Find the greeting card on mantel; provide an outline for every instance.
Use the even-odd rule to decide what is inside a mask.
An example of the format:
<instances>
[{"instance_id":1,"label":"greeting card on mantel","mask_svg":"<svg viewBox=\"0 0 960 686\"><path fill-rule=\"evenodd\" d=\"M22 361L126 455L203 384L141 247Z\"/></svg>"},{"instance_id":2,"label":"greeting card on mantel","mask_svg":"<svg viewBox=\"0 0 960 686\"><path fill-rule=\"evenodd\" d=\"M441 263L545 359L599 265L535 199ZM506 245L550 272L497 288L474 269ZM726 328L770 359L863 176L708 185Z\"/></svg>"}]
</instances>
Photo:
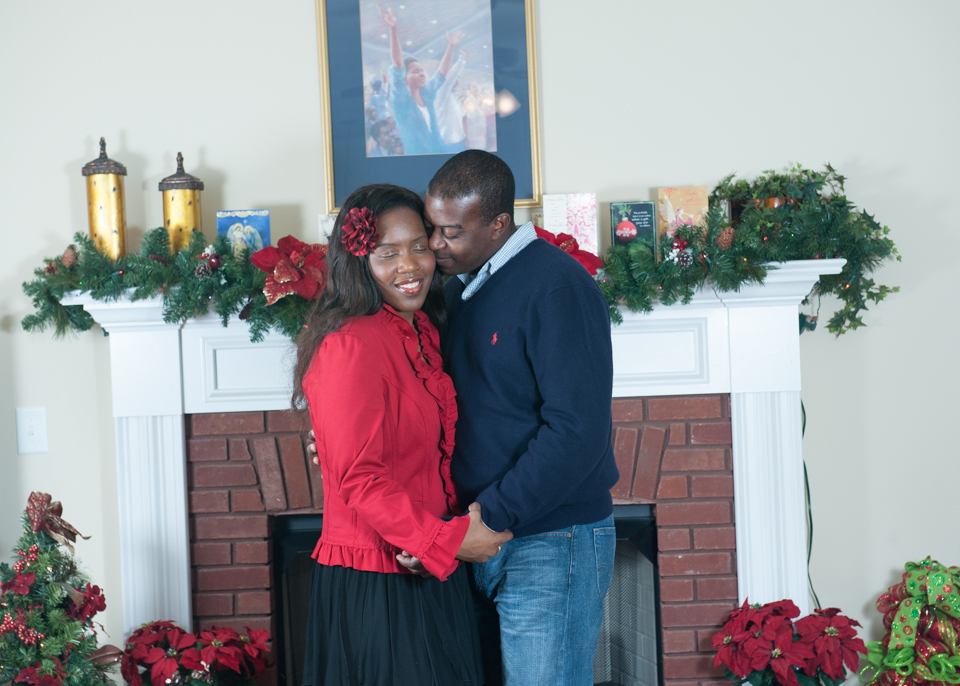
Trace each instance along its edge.
<instances>
[{"instance_id":1,"label":"greeting card on mantel","mask_svg":"<svg viewBox=\"0 0 960 686\"><path fill-rule=\"evenodd\" d=\"M599 255L598 225L596 195L592 193L580 193L578 194L549 194L543 196L543 228L555 234L566 233L572 235L577 241L580 249Z\"/></svg>"},{"instance_id":2,"label":"greeting card on mantel","mask_svg":"<svg viewBox=\"0 0 960 686\"><path fill-rule=\"evenodd\" d=\"M694 226L701 225L709 206L708 200L709 188L704 185L694 187L682 187L660 188L658 193L659 211L658 242L672 240L673 233L682 226Z\"/></svg>"}]
</instances>

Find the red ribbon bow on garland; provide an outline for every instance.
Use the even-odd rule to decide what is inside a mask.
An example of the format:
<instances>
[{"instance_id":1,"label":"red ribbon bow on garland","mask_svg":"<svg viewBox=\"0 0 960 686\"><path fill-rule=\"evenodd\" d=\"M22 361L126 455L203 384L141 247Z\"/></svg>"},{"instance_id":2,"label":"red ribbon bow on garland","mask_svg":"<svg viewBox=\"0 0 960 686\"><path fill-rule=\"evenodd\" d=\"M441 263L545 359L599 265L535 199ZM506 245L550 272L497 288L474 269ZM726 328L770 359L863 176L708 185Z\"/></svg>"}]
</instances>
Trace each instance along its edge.
<instances>
[{"instance_id":1,"label":"red ribbon bow on garland","mask_svg":"<svg viewBox=\"0 0 960 686\"><path fill-rule=\"evenodd\" d=\"M61 518L63 509L60 501L52 501L52 496L46 493L38 492L31 492L26 509L32 531L36 533L44 531L57 542L63 544L73 553L71 542L75 542L77 535L86 540L90 536L84 536L70 524Z\"/></svg>"},{"instance_id":2,"label":"red ribbon bow on garland","mask_svg":"<svg viewBox=\"0 0 960 686\"><path fill-rule=\"evenodd\" d=\"M311 245L302 242L290 236L279 239L276 247L269 246L251 255L251 262L258 268L268 274L263 292L267 298L267 305L271 305L287 295L296 293L309 300L319 297L323 290L326 280L326 246L317 244Z\"/></svg>"},{"instance_id":3,"label":"red ribbon bow on garland","mask_svg":"<svg viewBox=\"0 0 960 686\"><path fill-rule=\"evenodd\" d=\"M376 232L376 216L367 208L352 208L348 213L341 228L341 243L347 246L347 250L357 257L365 256L374 249L380 237Z\"/></svg>"},{"instance_id":4,"label":"red ribbon bow on garland","mask_svg":"<svg viewBox=\"0 0 960 686\"><path fill-rule=\"evenodd\" d=\"M580 249L577 241L572 235L563 233L556 235L535 226L535 230L538 237L545 240L551 244L559 247L570 255L586 268L591 275L596 275L599 268L603 266L602 260L597 256L587 251Z\"/></svg>"}]
</instances>

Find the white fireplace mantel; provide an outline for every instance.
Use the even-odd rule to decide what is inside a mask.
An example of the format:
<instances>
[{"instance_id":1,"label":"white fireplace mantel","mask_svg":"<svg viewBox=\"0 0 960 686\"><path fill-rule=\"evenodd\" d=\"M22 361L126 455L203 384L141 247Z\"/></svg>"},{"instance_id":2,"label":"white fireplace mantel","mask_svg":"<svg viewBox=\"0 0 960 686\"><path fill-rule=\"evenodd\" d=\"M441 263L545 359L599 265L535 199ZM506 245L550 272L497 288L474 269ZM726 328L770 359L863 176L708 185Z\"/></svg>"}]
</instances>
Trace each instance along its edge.
<instances>
[{"instance_id":1,"label":"white fireplace mantel","mask_svg":"<svg viewBox=\"0 0 960 686\"><path fill-rule=\"evenodd\" d=\"M735 292L701 291L689 305L657 306L648 314L623 313L625 321L612 329L615 397L730 393L739 597L761 602L792 597L804 613L808 611L802 471L798 306L820 275L840 273L845 259L783 262L769 273L763 285L746 286ZM179 325L162 322L162 299L98 301L78 292L63 300L65 305L82 305L110 336L112 398L116 425L124 630L126 636L144 622L166 617L185 627L192 625L183 415L214 412L279 410L289 407L293 345L280 334L269 334L261 344L250 343L248 326L237 318L224 327L216 316L208 315Z\"/></svg>"}]
</instances>

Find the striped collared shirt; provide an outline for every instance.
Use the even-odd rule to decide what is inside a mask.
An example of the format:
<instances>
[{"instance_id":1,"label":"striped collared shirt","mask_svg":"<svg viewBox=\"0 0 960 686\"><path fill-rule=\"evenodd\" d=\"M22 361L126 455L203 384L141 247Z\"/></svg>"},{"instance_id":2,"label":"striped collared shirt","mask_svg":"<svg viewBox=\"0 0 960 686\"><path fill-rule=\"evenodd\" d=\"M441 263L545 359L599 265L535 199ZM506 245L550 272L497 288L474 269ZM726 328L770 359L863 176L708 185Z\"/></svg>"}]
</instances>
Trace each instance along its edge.
<instances>
[{"instance_id":1,"label":"striped collared shirt","mask_svg":"<svg viewBox=\"0 0 960 686\"><path fill-rule=\"evenodd\" d=\"M533 223L529 221L516 230L514 234L507 241L480 269L476 275L464 274L457 275L466 286L461 296L463 300L467 300L499 269L531 243L537 239Z\"/></svg>"}]
</instances>

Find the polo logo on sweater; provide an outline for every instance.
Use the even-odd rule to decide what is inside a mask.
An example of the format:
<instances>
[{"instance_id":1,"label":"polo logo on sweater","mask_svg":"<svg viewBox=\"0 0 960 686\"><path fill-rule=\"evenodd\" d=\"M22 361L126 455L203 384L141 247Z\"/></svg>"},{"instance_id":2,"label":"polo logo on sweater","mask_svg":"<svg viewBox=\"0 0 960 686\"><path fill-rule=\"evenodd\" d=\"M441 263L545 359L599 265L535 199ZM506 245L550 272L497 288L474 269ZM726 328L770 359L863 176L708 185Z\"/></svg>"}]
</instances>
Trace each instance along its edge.
<instances>
[{"instance_id":1,"label":"polo logo on sweater","mask_svg":"<svg viewBox=\"0 0 960 686\"><path fill-rule=\"evenodd\" d=\"M491 343L491 345L496 345L498 338L498 332L495 332L493 335Z\"/></svg>"}]
</instances>

